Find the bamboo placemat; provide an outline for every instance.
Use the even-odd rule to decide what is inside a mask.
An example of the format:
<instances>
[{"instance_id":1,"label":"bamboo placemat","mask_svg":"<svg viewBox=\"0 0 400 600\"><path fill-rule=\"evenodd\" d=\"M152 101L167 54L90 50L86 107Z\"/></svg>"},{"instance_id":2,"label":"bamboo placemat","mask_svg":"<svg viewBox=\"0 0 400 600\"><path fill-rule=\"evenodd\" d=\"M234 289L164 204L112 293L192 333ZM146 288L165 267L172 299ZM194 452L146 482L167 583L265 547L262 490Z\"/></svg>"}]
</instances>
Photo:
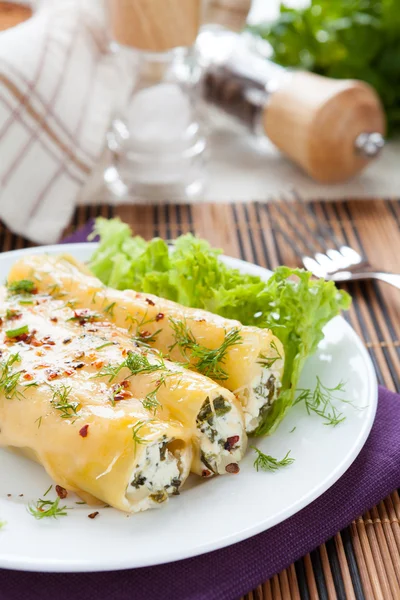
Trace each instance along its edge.
<instances>
[{"instance_id":1,"label":"bamboo placemat","mask_svg":"<svg viewBox=\"0 0 400 600\"><path fill-rule=\"evenodd\" d=\"M400 498L396 491L320 547L248 594L243 600L362 600L400 600ZM294 266L298 264L296 257L280 235L271 229L271 217L279 218L273 204L250 203L246 204L212 204L152 206L96 206L79 208L67 233L84 224L89 218L101 215L107 217L118 215L132 226L136 233L146 238L157 236L171 238L189 231L207 239L215 246L224 248L225 253L270 268L283 264ZM320 219L330 226L339 239L365 254L373 264L382 269L400 272L400 201L396 200L345 201L334 203L314 202L311 206ZM353 297L353 305L346 318L364 341L375 366L379 382L392 390L400 390L400 292L383 283L359 282L348 288ZM0 249L4 251L27 246L27 241L0 227Z\"/></svg>"}]
</instances>

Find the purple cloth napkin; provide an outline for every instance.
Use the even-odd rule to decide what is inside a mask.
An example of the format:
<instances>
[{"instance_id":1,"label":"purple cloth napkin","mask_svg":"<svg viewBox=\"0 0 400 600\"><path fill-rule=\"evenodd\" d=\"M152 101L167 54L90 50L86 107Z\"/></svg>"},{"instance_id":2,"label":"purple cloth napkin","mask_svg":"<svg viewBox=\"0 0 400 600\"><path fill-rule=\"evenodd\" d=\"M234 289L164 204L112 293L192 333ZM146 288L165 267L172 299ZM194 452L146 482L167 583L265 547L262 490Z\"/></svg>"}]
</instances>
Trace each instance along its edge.
<instances>
[{"instance_id":1,"label":"purple cloth napkin","mask_svg":"<svg viewBox=\"0 0 400 600\"><path fill-rule=\"evenodd\" d=\"M303 510L270 530L230 547L197 557L160 566L106 573L62 574L24 573L0 570L0 600L42 599L43 595L61 600L97 600L102 597L111 600L155 600L169 598L176 600L233 600L254 588L327 540L361 514L400 486L400 397L380 386L378 407L375 421L368 439L357 459L344 475L324 494ZM87 227L81 236L67 241L84 241L91 228Z\"/></svg>"}]
</instances>

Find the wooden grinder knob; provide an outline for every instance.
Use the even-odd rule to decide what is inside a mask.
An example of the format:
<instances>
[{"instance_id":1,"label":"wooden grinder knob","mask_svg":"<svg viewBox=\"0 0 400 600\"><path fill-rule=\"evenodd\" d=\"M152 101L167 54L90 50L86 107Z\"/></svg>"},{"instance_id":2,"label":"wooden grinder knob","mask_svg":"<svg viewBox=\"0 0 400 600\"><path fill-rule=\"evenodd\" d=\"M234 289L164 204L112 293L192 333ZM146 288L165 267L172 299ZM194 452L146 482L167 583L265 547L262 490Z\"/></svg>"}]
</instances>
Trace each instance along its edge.
<instances>
[{"instance_id":1,"label":"wooden grinder knob","mask_svg":"<svg viewBox=\"0 0 400 600\"><path fill-rule=\"evenodd\" d=\"M194 44L197 36L201 20L202 0L108 0L110 22L112 36L119 44L150 52L164 52L177 47L188 47Z\"/></svg>"},{"instance_id":2,"label":"wooden grinder knob","mask_svg":"<svg viewBox=\"0 0 400 600\"><path fill-rule=\"evenodd\" d=\"M383 109L377 94L368 84L353 80L338 80L330 79L306 72L296 72L290 79L271 95L263 115L263 124L266 135L280 150L301 166L315 180L325 183L339 182L350 178L362 169L369 161L373 152L368 157L368 152L359 142L364 134L373 133L385 135L385 119ZM376 139L382 139L377 134Z\"/></svg>"}]
</instances>

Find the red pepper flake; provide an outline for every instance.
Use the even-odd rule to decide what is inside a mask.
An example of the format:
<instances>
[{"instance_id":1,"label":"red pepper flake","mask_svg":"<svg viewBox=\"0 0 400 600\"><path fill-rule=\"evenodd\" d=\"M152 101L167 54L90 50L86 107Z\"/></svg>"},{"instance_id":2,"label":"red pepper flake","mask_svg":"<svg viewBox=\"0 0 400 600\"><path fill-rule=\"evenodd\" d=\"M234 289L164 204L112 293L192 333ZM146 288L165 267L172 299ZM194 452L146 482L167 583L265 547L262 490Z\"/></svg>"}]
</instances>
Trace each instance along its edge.
<instances>
[{"instance_id":1,"label":"red pepper flake","mask_svg":"<svg viewBox=\"0 0 400 600\"><path fill-rule=\"evenodd\" d=\"M92 519L96 518L99 514L99 512L97 511L94 512L88 515L88 518Z\"/></svg>"},{"instance_id":2,"label":"red pepper flake","mask_svg":"<svg viewBox=\"0 0 400 600\"><path fill-rule=\"evenodd\" d=\"M60 499L65 499L68 495L68 493L66 489L59 485L56 485L55 488L57 494Z\"/></svg>"},{"instance_id":3,"label":"red pepper flake","mask_svg":"<svg viewBox=\"0 0 400 600\"><path fill-rule=\"evenodd\" d=\"M72 340L72 338L65 338L62 343L65 344L69 344Z\"/></svg>"},{"instance_id":4,"label":"red pepper flake","mask_svg":"<svg viewBox=\"0 0 400 600\"><path fill-rule=\"evenodd\" d=\"M162 313L158 313L155 318L156 322L160 321L161 320L164 318L164 314Z\"/></svg>"},{"instance_id":5,"label":"red pepper flake","mask_svg":"<svg viewBox=\"0 0 400 600\"><path fill-rule=\"evenodd\" d=\"M210 471L206 469L202 470L202 477L209 477L211 475L211 471Z\"/></svg>"},{"instance_id":6,"label":"red pepper flake","mask_svg":"<svg viewBox=\"0 0 400 600\"><path fill-rule=\"evenodd\" d=\"M58 321L58 318L56 317L51 317L50 320L51 321L55 323L59 322Z\"/></svg>"},{"instance_id":7,"label":"red pepper flake","mask_svg":"<svg viewBox=\"0 0 400 600\"><path fill-rule=\"evenodd\" d=\"M23 379L26 380L33 380L33 375L29 373L25 373L23 376Z\"/></svg>"},{"instance_id":8,"label":"red pepper flake","mask_svg":"<svg viewBox=\"0 0 400 600\"><path fill-rule=\"evenodd\" d=\"M79 435L84 438L86 438L88 434L88 430L89 426L90 425L86 424L79 430Z\"/></svg>"},{"instance_id":9,"label":"red pepper flake","mask_svg":"<svg viewBox=\"0 0 400 600\"><path fill-rule=\"evenodd\" d=\"M224 445L224 449L230 451L234 448L234 447L239 441L240 438L237 434L236 436L232 436L228 438Z\"/></svg>"},{"instance_id":10,"label":"red pepper flake","mask_svg":"<svg viewBox=\"0 0 400 600\"><path fill-rule=\"evenodd\" d=\"M23 494L19 494L19 497L23 497L25 495Z\"/></svg>"},{"instance_id":11,"label":"red pepper flake","mask_svg":"<svg viewBox=\"0 0 400 600\"><path fill-rule=\"evenodd\" d=\"M0 326L3 325L3 318L0 317Z\"/></svg>"},{"instance_id":12,"label":"red pepper flake","mask_svg":"<svg viewBox=\"0 0 400 600\"><path fill-rule=\"evenodd\" d=\"M151 298L146 298L145 301L151 306L155 306L155 302L150 299Z\"/></svg>"},{"instance_id":13,"label":"red pepper flake","mask_svg":"<svg viewBox=\"0 0 400 600\"><path fill-rule=\"evenodd\" d=\"M232 464L228 464L225 468L226 472L233 474L236 474L240 472L239 465L236 463L230 463Z\"/></svg>"},{"instance_id":14,"label":"red pepper flake","mask_svg":"<svg viewBox=\"0 0 400 600\"><path fill-rule=\"evenodd\" d=\"M47 379L49 380L53 380L57 378L59 376L60 372L59 370L53 370L49 369L46 371Z\"/></svg>"},{"instance_id":15,"label":"red pepper flake","mask_svg":"<svg viewBox=\"0 0 400 600\"><path fill-rule=\"evenodd\" d=\"M123 348L121 354L122 352L122 356L125 357L127 356L128 352L129 351L125 348Z\"/></svg>"},{"instance_id":16,"label":"red pepper flake","mask_svg":"<svg viewBox=\"0 0 400 600\"><path fill-rule=\"evenodd\" d=\"M151 337L152 334L149 331L145 330L146 331L139 332L139 334L140 338L145 339L149 337Z\"/></svg>"},{"instance_id":17,"label":"red pepper flake","mask_svg":"<svg viewBox=\"0 0 400 600\"><path fill-rule=\"evenodd\" d=\"M7 496L8 497L12 497L12 494L8 493Z\"/></svg>"},{"instance_id":18,"label":"red pepper flake","mask_svg":"<svg viewBox=\"0 0 400 600\"><path fill-rule=\"evenodd\" d=\"M69 369L65 369L67 370L64 370L64 374L68 376L71 376L74 372L74 370Z\"/></svg>"}]
</instances>

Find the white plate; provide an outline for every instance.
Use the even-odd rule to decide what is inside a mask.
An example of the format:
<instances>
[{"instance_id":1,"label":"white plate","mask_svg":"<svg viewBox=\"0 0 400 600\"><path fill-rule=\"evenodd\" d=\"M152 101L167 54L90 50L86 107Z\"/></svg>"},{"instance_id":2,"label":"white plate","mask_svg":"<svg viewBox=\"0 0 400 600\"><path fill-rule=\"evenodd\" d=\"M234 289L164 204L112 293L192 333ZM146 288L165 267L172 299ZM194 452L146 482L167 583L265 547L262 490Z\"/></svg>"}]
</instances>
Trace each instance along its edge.
<instances>
[{"instance_id":1,"label":"white plate","mask_svg":"<svg viewBox=\"0 0 400 600\"><path fill-rule=\"evenodd\" d=\"M181 495L159 509L132 516L128 516L111 508L100 509L100 515L94 520L88 519L89 507L75 504L73 498L67 498L67 504L73 508L66 517L36 521L27 511L27 504L40 498L52 482L41 467L4 450L0 450L0 519L8 523L0 532L0 567L36 571L96 571L140 567L183 559L233 544L274 526L303 508L323 493L342 475L355 459L365 442L373 423L377 401L377 384L373 366L361 341L343 318L337 317L326 327L325 338L316 354L308 361L301 382L302 387L314 387L317 374L326 385L335 386L341 379L346 381L346 397L363 410L357 410L346 404L341 404L340 409L347 419L337 427L326 426L317 415L307 415L303 406L298 405L292 409L278 429L270 438L257 440L257 445L265 452L281 459L289 449L295 463L274 473L256 472L253 467L254 453L250 450L242 462L240 475L218 477L208 481L192 478ZM14 251L0 255L0 280L4 281L13 262L24 254L46 252L50 253L69 252L79 259L88 260L94 244L72 244ZM268 278L269 271L232 258L223 258L227 264L244 272Z\"/></svg>"}]
</instances>

